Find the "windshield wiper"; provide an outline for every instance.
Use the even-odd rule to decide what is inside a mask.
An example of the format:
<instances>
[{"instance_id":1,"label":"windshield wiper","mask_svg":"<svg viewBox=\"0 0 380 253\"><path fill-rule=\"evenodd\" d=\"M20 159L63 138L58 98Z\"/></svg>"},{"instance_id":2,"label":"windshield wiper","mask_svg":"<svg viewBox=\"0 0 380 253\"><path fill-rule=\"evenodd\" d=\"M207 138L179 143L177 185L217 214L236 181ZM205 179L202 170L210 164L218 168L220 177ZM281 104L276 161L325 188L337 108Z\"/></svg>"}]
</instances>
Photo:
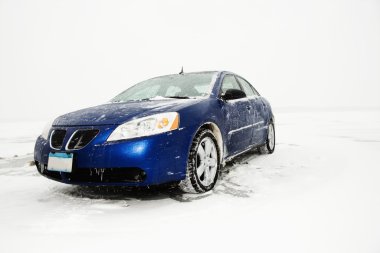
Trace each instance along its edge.
<instances>
[{"instance_id":1,"label":"windshield wiper","mask_svg":"<svg viewBox=\"0 0 380 253\"><path fill-rule=\"evenodd\" d=\"M184 99L189 99L194 97L184 96L165 96L165 98L169 98Z\"/></svg>"},{"instance_id":2,"label":"windshield wiper","mask_svg":"<svg viewBox=\"0 0 380 253\"><path fill-rule=\"evenodd\" d=\"M138 99L126 100L126 102L135 102L144 101L148 101L152 98L141 98L143 99Z\"/></svg>"}]
</instances>

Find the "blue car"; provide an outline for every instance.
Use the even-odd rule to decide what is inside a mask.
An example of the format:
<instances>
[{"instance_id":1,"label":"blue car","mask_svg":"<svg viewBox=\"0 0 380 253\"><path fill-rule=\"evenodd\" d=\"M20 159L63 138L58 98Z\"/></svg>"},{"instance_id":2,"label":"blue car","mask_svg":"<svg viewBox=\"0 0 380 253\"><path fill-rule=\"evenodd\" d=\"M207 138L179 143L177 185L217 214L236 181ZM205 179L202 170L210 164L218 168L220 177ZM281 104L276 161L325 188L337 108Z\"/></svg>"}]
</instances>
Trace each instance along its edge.
<instances>
[{"instance_id":1,"label":"blue car","mask_svg":"<svg viewBox=\"0 0 380 253\"><path fill-rule=\"evenodd\" d=\"M274 117L270 105L247 80L236 74L225 71L183 73L156 77L137 84L119 94L108 103L62 115L46 126L35 145L34 158L39 173L48 178L69 184L115 186L148 186L176 183L182 191L193 193L201 193L211 190L216 183L221 166L238 155L255 148L262 153L272 153L275 148L275 136Z\"/></svg>"}]
</instances>

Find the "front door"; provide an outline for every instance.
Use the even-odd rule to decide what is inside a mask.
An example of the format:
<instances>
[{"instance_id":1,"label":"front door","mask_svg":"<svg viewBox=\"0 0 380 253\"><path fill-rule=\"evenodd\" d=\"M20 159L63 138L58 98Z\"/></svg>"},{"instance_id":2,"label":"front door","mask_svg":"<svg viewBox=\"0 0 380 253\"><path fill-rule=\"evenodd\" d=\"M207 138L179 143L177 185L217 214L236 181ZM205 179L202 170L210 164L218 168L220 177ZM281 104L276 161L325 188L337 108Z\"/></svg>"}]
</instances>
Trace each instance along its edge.
<instances>
[{"instance_id":1,"label":"front door","mask_svg":"<svg viewBox=\"0 0 380 253\"><path fill-rule=\"evenodd\" d=\"M238 76L237 75L237 79L250 101L252 106L252 115L253 119L252 130L253 137L252 142L253 145L258 145L262 144L265 140L266 126L265 118L265 114L262 101L259 95L255 89L244 79Z\"/></svg>"},{"instance_id":2,"label":"front door","mask_svg":"<svg viewBox=\"0 0 380 253\"><path fill-rule=\"evenodd\" d=\"M253 133L252 129L253 119L253 110L252 105L248 98L247 97L239 99L224 101L223 104L223 108L228 136L227 144L228 156L233 155L243 151L247 149L251 145L252 141ZM227 89L237 89L242 90L241 86L238 83L233 75L226 75L223 80L221 91L222 95Z\"/></svg>"}]
</instances>

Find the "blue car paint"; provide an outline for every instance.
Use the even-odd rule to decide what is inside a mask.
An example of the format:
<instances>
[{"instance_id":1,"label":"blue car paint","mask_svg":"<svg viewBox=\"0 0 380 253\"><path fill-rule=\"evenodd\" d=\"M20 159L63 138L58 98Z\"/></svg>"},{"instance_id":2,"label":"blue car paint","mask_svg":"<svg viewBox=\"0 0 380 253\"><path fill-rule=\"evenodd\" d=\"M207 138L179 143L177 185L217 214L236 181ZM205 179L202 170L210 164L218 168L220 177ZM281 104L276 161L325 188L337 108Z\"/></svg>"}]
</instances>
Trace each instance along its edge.
<instances>
[{"instance_id":1,"label":"blue car paint","mask_svg":"<svg viewBox=\"0 0 380 253\"><path fill-rule=\"evenodd\" d=\"M71 151L74 155L76 159L75 167L79 169L84 168L107 168L138 167L146 171L147 177L143 185L153 185L178 180L184 176L184 171L179 169L184 166L181 155L188 152L187 146L182 143L190 142L191 128L187 129L177 130L162 134L146 137L137 138L129 140L112 142L105 142L115 127L105 126L99 128L101 134L96 137L91 143L82 149ZM53 151L47 142L43 138L39 137L36 144L36 150L42 150L35 153L35 160L47 165L49 152ZM60 129L66 129L69 136L77 127L72 127L64 128L60 127ZM140 185L135 183L129 183L125 185ZM61 152L65 151L62 148Z\"/></svg>"},{"instance_id":2,"label":"blue car paint","mask_svg":"<svg viewBox=\"0 0 380 253\"><path fill-rule=\"evenodd\" d=\"M88 126L111 125L119 125L135 118L138 118L158 113L172 111L177 111L184 107L197 103L199 100L192 99L190 100L171 100L170 100L130 102L122 103L110 103L84 109L69 113L59 117L53 122L53 126Z\"/></svg>"},{"instance_id":3,"label":"blue car paint","mask_svg":"<svg viewBox=\"0 0 380 253\"><path fill-rule=\"evenodd\" d=\"M274 118L269 103L260 96L253 100L245 98L240 101L224 101L219 98L219 93L224 75L234 73L228 72L219 72L216 79L209 98L201 99L182 99L117 103L111 103L89 108L66 114L57 118L54 122L50 133L55 129L66 129L67 133L61 150L55 150L51 148L49 142L40 136L36 142L34 156L36 162L43 165L48 163L49 152L66 152L65 146L72 133L79 129L96 129L100 130L99 134L83 149L68 151L74 154L76 169L93 168L114 168L135 167L140 168L146 172L146 179L142 182L135 182L111 183L103 182L99 183L67 181L64 171L62 172L60 181L65 183L87 185L114 185L137 186L148 186L183 180L186 175L187 161L193 138L202 125L212 123L219 128L223 142L222 160L227 160L251 147L264 144L268 122ZM179 129L156 135L113 142L106 141L112 132L118 125L134 119L163 112L179 112L180 124ZM243 128L248 125L254 125L254 127ZM240 128L244 129L235 131Z\"/></svg>"}]
</instances>

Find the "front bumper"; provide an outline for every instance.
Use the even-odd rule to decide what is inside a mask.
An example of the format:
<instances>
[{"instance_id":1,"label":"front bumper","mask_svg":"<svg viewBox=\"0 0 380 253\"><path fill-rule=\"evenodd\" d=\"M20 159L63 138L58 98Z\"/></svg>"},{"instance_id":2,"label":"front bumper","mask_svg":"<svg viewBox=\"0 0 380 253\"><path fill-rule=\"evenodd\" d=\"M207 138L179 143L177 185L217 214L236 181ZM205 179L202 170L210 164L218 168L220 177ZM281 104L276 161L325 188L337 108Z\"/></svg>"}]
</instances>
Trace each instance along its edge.
<instances>
[{"instance_id":1,"label":"front bumper","mask_svg":"<svg viewBox=\"0 0 380 253\"><path fill-rule=\"evenodd\" d=\"M105 141L115 128L115 126L100 126L95 128L100 130L99 134L84 148L77 150L65 150L65 148L70 136L78 129L88 129L88 127L54 127L51 131L55 129L65 129L67 132L64 140L62 149L58 150L52 149L48 140L38 136L35 146L34 157L39 172L43 175L51 179L59 181L64 183L86 185L109 185L132 186L147 186L179 181L185 178L188 154L191 143L193 131L189 128L185 128L157 135L114 142ZM74 157L73 164L73 168L72 173L47 171L47 166L50 152L66 152L73 153Z\"/></svg>"}]
</instances>

